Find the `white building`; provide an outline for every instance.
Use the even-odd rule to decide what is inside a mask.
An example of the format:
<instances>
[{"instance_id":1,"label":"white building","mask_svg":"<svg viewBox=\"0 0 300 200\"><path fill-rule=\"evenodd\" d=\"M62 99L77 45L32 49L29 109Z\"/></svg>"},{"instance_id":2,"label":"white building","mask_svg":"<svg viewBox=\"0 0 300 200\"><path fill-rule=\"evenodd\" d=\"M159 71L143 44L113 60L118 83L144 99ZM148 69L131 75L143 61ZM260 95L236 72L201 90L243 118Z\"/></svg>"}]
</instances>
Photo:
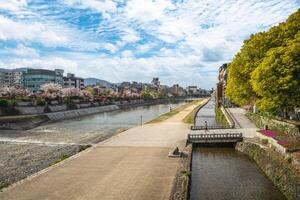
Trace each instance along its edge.
<instances>
[{"instance_id":1,"label":"white building","mask_svg":"<svg viewBox=\"0 0 300 200\"><path fill-rule=\"evenodd\" d=\"M23 74L28 70L25 68L20 68L18 69L0 69L0 84L2 85L13 86L17 86L22 84L22 82Z\"/></svg>"},{"instance_id":2,"label":"white building","mask_svg":"<svg viewBox=\"0 0 300 200\"><path fill-rule=\"evenodd\" d=\"M63 86L66 88L71 87L77 88L81 90L84 89L84 79L79 77L75 77L75 75L71 73L69 73L68 72L67 77L63 77L64 81L64 82Z\"/></svg>"}]
</instances>

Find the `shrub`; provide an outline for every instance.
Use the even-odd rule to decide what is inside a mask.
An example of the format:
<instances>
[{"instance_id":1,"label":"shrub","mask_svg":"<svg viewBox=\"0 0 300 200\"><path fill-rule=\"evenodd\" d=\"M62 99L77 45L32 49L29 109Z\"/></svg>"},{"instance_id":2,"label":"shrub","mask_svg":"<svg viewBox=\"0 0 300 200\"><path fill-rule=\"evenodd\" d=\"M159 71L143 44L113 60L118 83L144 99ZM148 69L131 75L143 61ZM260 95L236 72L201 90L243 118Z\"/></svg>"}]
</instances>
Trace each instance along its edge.
<instances>
[{"instance_id":1,"label":"shrub","mask_svg":"<svg viewBox=\"0 0 300 200\"><path fill-rule=\"evenodd\" d=\"M42 106L46 105L46 101L43 99L37 99L37 104L38 106Z\"/></svg>"},{"instance_id":2,"label":"shrub","mask_svg":"<svg viewBox=\"0 0 300 200\"><path fill-rule=\"evenodd\" d=\"M16 106L17 104L16 100L11 99L11 100L8 101L9 106Z\"/></svg>"},{"instance_id":3,"label":"shrub","mask_svg":"<svg viewBox=\"0 0 300 200\"><path fill-rule=\"evenodd\" d=\"M7 107L9 105L8 100L2 99L0 99L0 107Z\"/></svg>"},{"instance_id":4,"label":"shrub","mask_svg":"<svg viewBox=\"0 0 300 200\"><path fill-rule=\"evenodd\" d=\"M181 171L181 172L184 176L189 177L191 176L191 171L187 170L183 170L185 171Z\"/></svg>"},{"instance_id":5,"label":"shrub","mask_svg":"<svg viewBox=\"0 0 300 200\"><path fill-rule=\"evenodd\" d=\"M267 143L268 145L268 139L262 139L262 144L266 145Z\"/></svg>"},{"instance_id":6,"label":"shrub","mask_svg":"<svg viewBox=\"0 0 300 200\"><path fill-rule=\"evenodd\" d=\"M287 160L287 161L290 165L293 161L293 158L292 157L288 157Z\"/></svg>"}]
</instances>

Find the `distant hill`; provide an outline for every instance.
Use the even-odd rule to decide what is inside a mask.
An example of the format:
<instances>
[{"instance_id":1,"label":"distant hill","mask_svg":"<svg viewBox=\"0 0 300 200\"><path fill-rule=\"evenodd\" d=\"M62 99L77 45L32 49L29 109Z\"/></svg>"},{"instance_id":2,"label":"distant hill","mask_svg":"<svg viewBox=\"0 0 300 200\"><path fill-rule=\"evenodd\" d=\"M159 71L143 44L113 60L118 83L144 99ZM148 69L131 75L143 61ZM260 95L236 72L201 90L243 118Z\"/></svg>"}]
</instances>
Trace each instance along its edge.
<instances>
[{"instance_id":1,"label":"distant hill","mask_svg":"<svg viewBox=\"0 0 300 200\"><path fill-rule=\"evenodd\" d=\"M112 87L114 84L107 81L95 78L86 78L84 81L85 86L94 85L98 84L97 83L105 87Z\"/></svg>"}]
</instances>

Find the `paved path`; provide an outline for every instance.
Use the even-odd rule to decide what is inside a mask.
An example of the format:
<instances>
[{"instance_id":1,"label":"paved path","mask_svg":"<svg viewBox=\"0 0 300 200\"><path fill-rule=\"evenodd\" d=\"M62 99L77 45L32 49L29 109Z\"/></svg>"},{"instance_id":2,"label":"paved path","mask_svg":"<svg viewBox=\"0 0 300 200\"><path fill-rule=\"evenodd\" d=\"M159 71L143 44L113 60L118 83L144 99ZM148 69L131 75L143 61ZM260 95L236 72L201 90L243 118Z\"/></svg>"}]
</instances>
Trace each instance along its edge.
<instances>
[{"instance_id":1,"label":"paved path","mask_svg":"<svg viewBox=\"0 0 300 200\"><path fill-rule=\"evenodd\" d=\"M241 128L258 128L245 116L246 112L244 109L240 108L227 108L227 109L229 112L233 117L235 121L235 122L239 124Z\"/></svg>"},{"instance_id":2,"label":"paved path","mask_svg":"<svg viewBox=\"0 0 300 200\"><path fill-rule=\"evenodd\" d=\"M240 108L226 108L229 112L233 118L236 124L238 124L237 128L233 129L218 129L206 131L202 130L194 131L190 131L191 134L202 134L207 133L211 134L226 133L243 133L243 137L249 138L253 138L256 137L256 131L259 129L245 116L246 112L244 109Z\"/></svg>"},{"instance_id":3,"label":"paved path","mask_svg":"<svg viewBox=\"0 0 300 200\"><path fill-rule=\"evenodd\" d=\"M57 199L71 200L80 199L115 200L122 199L126 200L163 199L169 199L173 183L174 178L181 163L181 159L172 158L168 158L169 151L175 146L184 146L189 130L189 126L182 123L182 119L198 105L192 105L165 121L154 124L148 124L130 129L99 144L88 150L65 161L47 169L38 175L27 179L9 188L0 194L0 199L10 200Z\"/></svg>"}]
</instances>

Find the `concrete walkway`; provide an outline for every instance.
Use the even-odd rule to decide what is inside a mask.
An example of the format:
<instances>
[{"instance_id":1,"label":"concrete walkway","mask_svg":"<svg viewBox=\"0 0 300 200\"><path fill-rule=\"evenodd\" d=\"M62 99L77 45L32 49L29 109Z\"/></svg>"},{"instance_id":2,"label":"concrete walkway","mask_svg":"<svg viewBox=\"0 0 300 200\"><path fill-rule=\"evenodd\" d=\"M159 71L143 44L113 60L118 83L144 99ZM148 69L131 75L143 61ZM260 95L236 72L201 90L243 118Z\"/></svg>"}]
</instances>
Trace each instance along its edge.
<instances>
[{"instance_id":1,"label":"concrete walkway","mask_svg":"<svg viewBox=\"0 0 300 200\"><path fill-rule=\"evenodd\" d=\"M201 134L206 133L210 134L227 133L243 133L243 137L249 138L253 138L256 137L256 131L259 129L245 116L246 112L244 109L240 108L226 108L231 115L237 125L235 129L218 129L206 131L202 130L194 131L190 131L191 134Z\"/></svg>"},{"instance_id":2,"label":"concrete walkway","mask_svg":"<svg viewBox=\"0 0 300 200\"><path fill-rule=\"evenodd\" d=\"M229 112L233 117L236 123L240 125L240 128L256 128L255 124L254 124L245 116L246 112L244 109L240 108L227 108L227 109Z\"/></svg>"},{"instance_id":3,"label":"concrete walkway","mask_svg":"<svg viewBox=\"0 0 300 200\"><path fill-rule=\"evenodd\" d=\"M76 155L69 159L45 170L37 175L20 182L0 193L0 199L7 200L60 199L69 200L82 199L113 200L122 199L126 200L163 199L169 199L174 179L178 169L181 164L181 159L175 158L168 158L169 151L175 146L182 147L185 143L189 129L188 125L182 123L182 119L198 105L192 105L165 121L154 124L148 124L130 129L95 146L89 150Z\"/></svg>"}]
</instances>

